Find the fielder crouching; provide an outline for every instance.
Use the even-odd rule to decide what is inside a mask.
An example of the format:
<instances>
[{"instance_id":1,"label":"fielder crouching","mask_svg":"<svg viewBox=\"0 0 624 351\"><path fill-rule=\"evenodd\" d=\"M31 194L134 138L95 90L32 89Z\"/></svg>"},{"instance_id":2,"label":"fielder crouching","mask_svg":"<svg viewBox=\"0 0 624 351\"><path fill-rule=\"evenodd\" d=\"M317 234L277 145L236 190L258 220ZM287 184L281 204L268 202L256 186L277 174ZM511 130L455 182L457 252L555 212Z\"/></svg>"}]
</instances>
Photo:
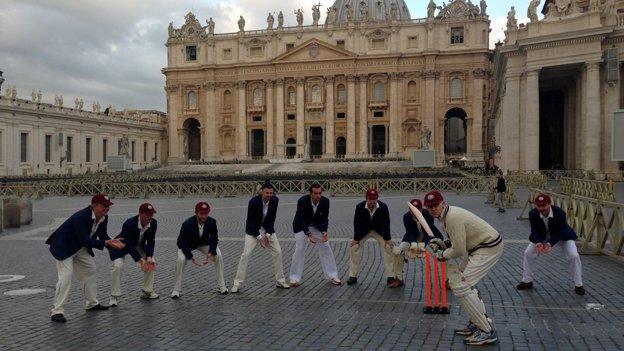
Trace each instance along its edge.
<instances>
[{"instance_id":1,"label":"fielder crouching","mask_svg":"<svg viewBox=\"0 0 624 351\"><path fill-rule=\"evenodd\" d=\"M454 258L465 257L463 264L459 266L452 264L448 264L448 274L449 286L462 307L470 317L468 325L463 329L455 330L456 334L467 336L463 343L470 345L494 344L497 340L497 334L492 325L492 321L487 317L484 304L475 286L490 270L499 260L503 251L503 245L501 237L495 229L482 219L465 209L445 204L443 197L438 191L433 191L426 194L424 204L429 210L432 216L439 219L451 242L451 247L447 249L441 240L431 240L432 244L437 247L435 253L436 259L443 261Z\"/></svg>"}]
</instances>

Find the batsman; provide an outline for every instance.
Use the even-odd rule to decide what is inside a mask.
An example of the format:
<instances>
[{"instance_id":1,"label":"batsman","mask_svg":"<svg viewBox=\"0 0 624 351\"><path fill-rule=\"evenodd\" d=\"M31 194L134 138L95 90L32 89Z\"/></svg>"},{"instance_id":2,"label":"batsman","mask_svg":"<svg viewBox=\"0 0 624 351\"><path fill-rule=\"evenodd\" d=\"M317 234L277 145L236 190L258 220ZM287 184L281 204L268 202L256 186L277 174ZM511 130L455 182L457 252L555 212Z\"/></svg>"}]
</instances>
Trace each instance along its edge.
<instances>
[{"instance_id":1,"label":"batsman","mask_svg":"<svg viewBox=\"0 0 624 351\"><path fill-rule=\"evenodd\" d=\"M428 208L431 215L439 220L450 240L451 246L447 247L443 240L436 238L431 239L429 245L434 252L437 260L442 262L454 258L463 258L464 262L460 265L448 264L448 279L450 288L462 307L470 317L469 322L465 328L456 330L456 334L466 336L464 343L468 345L477 345L492 344L497 341L497 334L493 327L491 319L486 315L485 306L475 286L482 279L499 260L503 251L502 239L497 231L480 217L462 208L446 204L441 193L437 191L431 191L425 195L424 205Z\"/></svg>"}]
</instances>

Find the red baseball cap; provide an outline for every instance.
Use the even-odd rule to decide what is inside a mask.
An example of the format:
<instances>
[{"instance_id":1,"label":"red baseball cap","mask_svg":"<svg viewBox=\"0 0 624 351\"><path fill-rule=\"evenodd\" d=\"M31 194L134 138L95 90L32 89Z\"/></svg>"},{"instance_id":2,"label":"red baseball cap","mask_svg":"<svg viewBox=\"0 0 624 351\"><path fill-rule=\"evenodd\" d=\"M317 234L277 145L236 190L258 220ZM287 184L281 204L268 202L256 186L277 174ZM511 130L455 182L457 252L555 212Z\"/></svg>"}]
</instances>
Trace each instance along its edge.
<instances>
[{"instance_id":1,"label":"red baseball cap","mask_svg":"<svg viewBox=\"0 0 624 351\"><path fill-rule=\"evenodd\" d=\"M429 208L430 207L434 207L444 201L442 194L439 191L436 190L428 192L425 196L424 201L424 206Z\"/></svg>"},{"instance_id":2,"label":"red baseball cap","mask_svg":"<svg viewBox=\"0 0 624 351\"><path fill-rule=\"evenodd\" d=\"M195 207L195 212L198 213L209 213L211 209L210 205L206 202L198 202Z\"/></svg>"},{"instance_id":3,"label":"red baseball cap","mask_svg":"<svg viewBox=\"0 0 624 351\"><path fill-rule=\"evenodd\" d=\"M421 200L415 198L411 200L410 199L410 203L414 206L420 210L422 210L423 206Z\"/></svg>"},{"instance_id":4,"label":"red baseball cap","mask_svg":"<svg viewBox=\"0 0 624 351\"><path fill-rule=\"evenodd\" d=\"M534 204L537 205L541 206L549 204L551 204L551 198L549 195L543 194L539 194L535 197L534 202Z\"/></svg>"},{"instance_id":5,"label":"red baseball cap","mask_svg":"<svg viewBox=\"0 0 624 351\"><path fill-rule=\"evenodd\" d=\"M153 206L149 203L143 203L139 208L139 213L144 213L150 215L151 215L157 212L156 211Z\"/></svg>"},{"instance_id":6,"label":"red baseball cap","mask_svg":"<svg viewBox=\"0 0 624 351\"><path fill-rule=\"evenodd\" d=\"M94 204L100 204L108 207L109 206L113 205L113 202L111 202L109 197L105 194L100 193L93 195L91 202L92 206Z\"/></svg>"},{"instance_id":7,"label":"red baseball cap","mask_svg":"<svg viewBox=\"0 0 624 351\"><path fill-rule=\"evenodd\" d=\"M366 191L366 196L365 194L366 199L377 199L379 196L378 191L375 189L374 189L371 188Z\"/></svg>"}]
</instances>

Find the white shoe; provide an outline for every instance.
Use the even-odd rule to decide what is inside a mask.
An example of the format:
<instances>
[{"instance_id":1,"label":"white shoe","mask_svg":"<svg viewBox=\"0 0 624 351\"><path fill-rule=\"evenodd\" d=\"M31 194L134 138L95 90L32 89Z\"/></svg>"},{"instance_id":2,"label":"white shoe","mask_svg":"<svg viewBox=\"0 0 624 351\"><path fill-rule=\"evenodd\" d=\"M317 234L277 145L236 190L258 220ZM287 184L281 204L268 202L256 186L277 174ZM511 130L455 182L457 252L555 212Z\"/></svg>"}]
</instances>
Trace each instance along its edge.
<instances>
[{"instance_id":1,"label":"white shoe","mask_svg":"<svg viewBox=\"0 0 624 351\"><path fill-rule=\"evenodd\" d=\"M277 288L285 289L289 289L290 287L290 285L284 282L285 283L281 283L277 282L276 285Z\"/></svg>"},{"instance_id":2,"label":"white shoe","mask_svg":"<svg viewBox=\"0 0 624 351\"><path fill-rule=\"evenodd\" d=\"M229 291L226 287L223 287L219 288L218 292L223 295L225 295L229 293Z\"/></svg>"},{"instance_id":3,"label":"white shoe","mask_svg":"<svg viewBox=\"0 0 624 351\"><path fill-rule=\"evenodd\" d=\"M177 299L180 298L180 294L179 292L174 290L171 294L171 298L173 299Z\"/></svg>"},{"instance_id":4,"label":"white shoe","mask_svg":"<svg viewBox=\"0 0 624 351\"><path fill-rule=\"evenodd\" d=\"M239 287L240 289L239 285L235 284L234 284L230 290L231 293L238 293L239 291Z\"/></svg>"},{"instance_id":5,"label":"white shoe","mask_svg":"<svg viewBox=\"0 0 624 351\"><path fill-rule=\"evenodd\" d=\"M118 306L118 304L117 297L113 296L111 296L109 301L109 305L110 307L114 307Z\"/></svg>"},{"instance_id":6,"label":"white shoe","mask_svg":"<svg viewBox=\"0 0 624 351\"><path fill-rule=\"evenodd\" d=\"M153 292L147 292L143 290L142 290L140 294L140 298L143 299L158 299L159 297L160 296L156 293L152 291Z\"/></svg>"}]
</instances>

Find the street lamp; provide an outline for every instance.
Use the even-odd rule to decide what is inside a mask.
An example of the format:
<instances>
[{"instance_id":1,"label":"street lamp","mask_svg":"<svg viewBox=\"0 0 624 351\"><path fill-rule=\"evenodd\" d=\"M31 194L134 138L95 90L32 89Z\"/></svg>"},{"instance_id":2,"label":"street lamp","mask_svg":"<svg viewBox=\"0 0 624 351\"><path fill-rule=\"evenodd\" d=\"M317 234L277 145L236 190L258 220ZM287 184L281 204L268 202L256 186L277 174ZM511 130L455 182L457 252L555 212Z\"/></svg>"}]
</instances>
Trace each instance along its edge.
<instances>
[{"instance_id":1,"label":"street lamp","mask_svg":"<svg viewBox=\"0 0 624 351\"><path fill-rule=\"evenodd\" d=\"M2 86L2 85L5 80L2 76L3 72L1 70L0 72L0 91Z\"/></svg>"}]
</instances>

